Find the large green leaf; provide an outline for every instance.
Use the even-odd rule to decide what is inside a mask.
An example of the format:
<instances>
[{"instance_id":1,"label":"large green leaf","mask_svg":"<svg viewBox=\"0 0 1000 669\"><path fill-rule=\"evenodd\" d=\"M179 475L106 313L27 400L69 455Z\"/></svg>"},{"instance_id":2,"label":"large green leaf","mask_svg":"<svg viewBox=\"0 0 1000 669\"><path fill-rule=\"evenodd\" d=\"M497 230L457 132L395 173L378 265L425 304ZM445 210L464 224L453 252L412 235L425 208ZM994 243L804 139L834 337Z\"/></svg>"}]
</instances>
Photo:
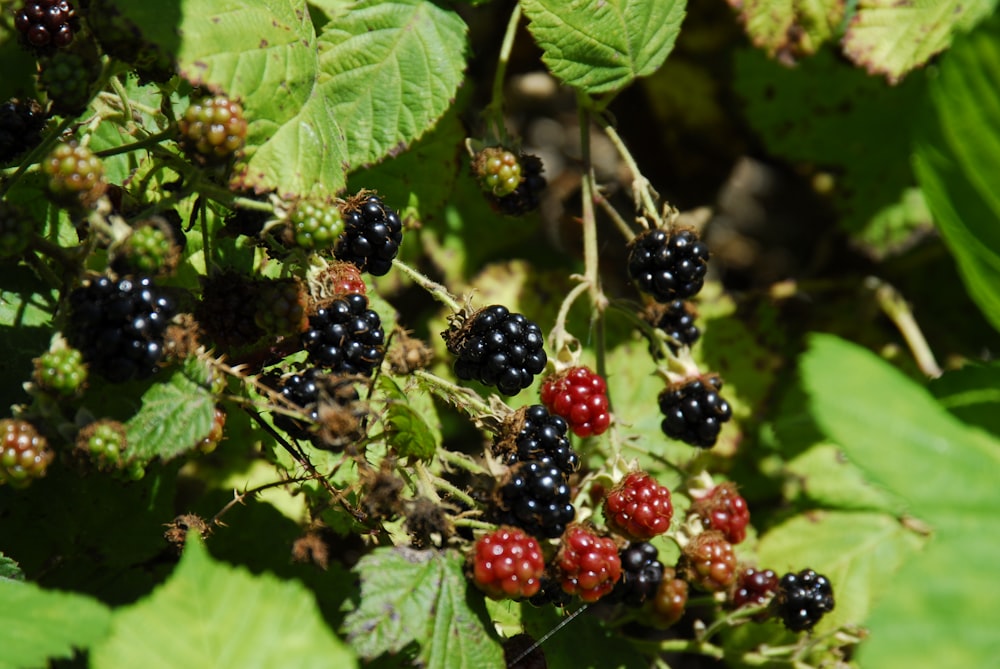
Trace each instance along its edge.
<instances>
[{"instance_id":1,"label":"large green leaf","mask_svg":"<svg viewBox=\"0 0 1000 669\"><path fill-rule=\"evenodd\" d=\"M992 12L996 5L996 0L920 0L904 2L897 0L859 0L855 15L844 38L843 47L847 56L870 72L884 74L892 82L897 81L911 70L924 64L935 54L948 47L956 31L970 28Z\"/></svg>"},{"instance_id":2,"label":"large green leaf","mask_svg":"<svg viewBox=\"0 0 1000 669\"><path fill-rule=\"evenodd\" d=\"M988 364L969 364L957 370L950 370L931 382L930 389L942 405L965 422L988 430L995 436L1000 437L1000 365L995 362Z\"/></svg>"},{"instance_id":3,"label":"large green leaf","mask_svg":"<svg viewBox=\"0 0 1000 669\"><path fill-rule=\"evenodd\" d=\"M375 162L388 155L400 152L432 128L453 102L464 71L467 46L466 25L457 14L426 0L361 0L349 12L325 25L319 40L321 77L321 87L330 104L330 113L347 132L347 157L352 168Z\"/></svg>"},{"instance_id":4,"label":"large green leaf","mask_svg":"<svg viewBox=\"0 0 1000 669\"><path fill-rule=\"evenodd\" d=\"M543 51L543 60L553 74L564 82L589 94L594 94L621 90L636 78L650 74L660 67L672 49L685 14L686 0L607 0L601 3L582 0L523 0L523 12L530 19L529 30Z\"/></svg>"},{"instance_id":5,"label":"large green leaf","mask_svg":"<svg viewBox=\"0 0 1000 669\"><path fill-rule=\"evenodd\" d=\"M345 629L353 647L363 658L372 659L384 653L398 653L415 641L419 646L419 663L426 669L495 669L504 666L502 649L493 636L486 631L485 606L467 597L468 582L463 574L463 559L459 554L398 548L379 548L361 559L356 568L361 578L361 598L359 607L349 614L345 622Z\"/></svg>"},{"instance_id":6,"label":"large green leaf","mask_svg":"<svg viewBox=\"0 0 1000 669\"><path fill-rule=\"evenodd\" d=\"M357 666L350 649L334 636L323 620L312 594L297 581L282 581L271 575L252 575L248 571L213 561L199 540L189 538L180 563L168 582L134 605L116 610L108 639L92 651L91 664L92 669L117 669L124 667L207 669L237 669L351 667Z\"/></svg>"},{"instance_id":7,"label":"large green leaf","mask_svg":"<svg viewBox=\"0 0 1000 669\"><path fill-rule=\"evenodd\" d=\"M46 660L50 658L71 658L75 649L83 649L106 637L111 612L98 601L82 595L42 589L37 584L0 578L0 669L29 669L49 666Z\"/></svg>"},{"instance_id":8,"label":"large green leaf","mask_svg":"<svg viewBox=\"0 0 1000 669\"><path fill-rule=\"evenodd\" d=\"M754 45L765 50L771 57L776 55L786 60L814 53L820 45L833 37L844 17L846 0L728 0L737 10Z\"/></svg>"},{"instance_id":9,"label":"large green leaf","mask_svg":"<svg viewBox=\"0 0 1000 669\"><path fill-rule=\"evenodd\" d=\"M915 170L939 229L958 263L959 269L970 294L992 324L1000 330L1000 229L994 224L1000 214L1000 197L990 176L1000 170L1000 17L996 17L957 43L945 57L930 88L934 109L922 119L915 141Z\"/></svg>"},{"instance_id":10,"label":"large green leaf","mask_svg":"<svg viewBox=\"0 0 1000 669\"><path fill-rule=\"evenodd\" d=\"M860 664L888 669L929 669L944 666L990 666L1000 652L1000 645L989 612L998 593L994 580L982 577L1000 561L1000 522L995 513L1000 497L994 478L1000 464L1000 442L978 429L965 425L936 402L926 390L866 350L830 335L813 335L809 349L800 362L803 379L810 395L812 412L820 426L872 480L907 501L911 512L930 525L932 535L927 547L903 568L870 616L871 637L860 649Z\"/></svg>"}]
</instances>

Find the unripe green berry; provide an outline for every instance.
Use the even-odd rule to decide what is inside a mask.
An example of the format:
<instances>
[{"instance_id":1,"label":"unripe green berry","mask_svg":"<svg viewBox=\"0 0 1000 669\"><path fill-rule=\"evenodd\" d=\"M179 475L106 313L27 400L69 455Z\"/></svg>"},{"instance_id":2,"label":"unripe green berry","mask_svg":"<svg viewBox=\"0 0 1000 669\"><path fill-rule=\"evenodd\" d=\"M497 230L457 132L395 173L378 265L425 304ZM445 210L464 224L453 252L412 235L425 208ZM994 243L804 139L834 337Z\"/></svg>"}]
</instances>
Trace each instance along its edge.
<instances>
[{"instance_id":1,"label":"unripe green berry","mask_svg":"<svg viewBox=\"0 0 1000 669\"><path fill-rule=\"evenodd\" d=\"M51 194L57 201L72 206L91 207L105 192L107 185L104 180L104 169L101 160L87 148L73 141L55 147L42 163L42 168L48 179L48 187Z\"/></svg>"},{"instance_id":2,"label":"unripe green berry","mask_svg":"<svg viewBox=\"0 0 1000 669\"><path fill-rule=\"evenodd\" d=\"M302 201L295 205L288 217L291 225L291 238L296 246L308 250L319 250L333 247L344 228L344 224L339 209L333 206L315 204L310 202Z\"/></svg>"},{"instance_id":3,"label":"unripe green berry","mask_svg":"<svg viewBox=\"0 0 1000 669\"><path fill-rule=\"evenodd\" d=\"M520 162L515 154L501 147L488 147L480 152L473 161L473 171L479 179L484 189L496 197L503 197L515 192L522 180L522 172Z\"/></svg>"},{"instance_id":4,"label":"unripe green berry","mask_svg":"<svg viewBox=\"0 0 1000 669\"><path fill-rule=\"evenodd\" d=\"M127 444L127 439L125 429L121 423L111 420L99 420L83 428L76 437L76 449L100 471L112 471L120 469L125 465L122 454Z\"/></svg>"},{"instance_id":5,"label":"unripe green berry","mask_svg":"<svg viewBox=\"0 0 1000 669\"><path fill-rule=\"evenodd\" d=\"M46 352L34 360L35 364L34 381L41 389L65 396L72 396L80 390L87 378L87 369L79 350L68 347L54 349Z\"/></svg>"},{"instance_id":6,"label":"unripe green berry","mask_svg":"<svg viewBox=\"0 0 1000 669\"><path fill-rule=\"evenodd\" d=\"M126 255L129 263L139 274L150 275L158 273L166 261L171 249L171 241L165 232L154 226L141 226L134 230L126 243Z\"/></svg>"},{"instance_id":7,"label":"unripe green berry","mask_svg":"<svg viewBox=\"0 0 1000 669\"><path fill-rule=\"evenodd\" d=\"M42 477L54 457L54 453L48 446L47 440L35 428L31 423L20 419L2 419L0 423L0 483L7 483L14 487L23 487L29 485L32 479Z\"/></svg>"},{"instance_id":8,"label":"unripe green berry","mask_svg":"<svg viewBox=\"0 0 1000 669\"><path fill-rule=\"evenodd\" d=\"M187 153L204 161L218 164L227 162L235 157L243 148L246 138L248 125L243 115L243 109L241 105L225 96L221 95L192 102L178 122L182 146Z\"/></svg>"},{"instance_id":9,"label":"unripe green berry","mask_svg":"<svg viewBox=\"0 0 1000 669\"><path fill-rule=\"evenodd\" d=\"M261 289L254 318L256 325L267 333L275 335L288 335L304 331L308 325L308 319L306 311L306 295L300 284L293 279L264 283Z\"/></svg>"}]
</instances>

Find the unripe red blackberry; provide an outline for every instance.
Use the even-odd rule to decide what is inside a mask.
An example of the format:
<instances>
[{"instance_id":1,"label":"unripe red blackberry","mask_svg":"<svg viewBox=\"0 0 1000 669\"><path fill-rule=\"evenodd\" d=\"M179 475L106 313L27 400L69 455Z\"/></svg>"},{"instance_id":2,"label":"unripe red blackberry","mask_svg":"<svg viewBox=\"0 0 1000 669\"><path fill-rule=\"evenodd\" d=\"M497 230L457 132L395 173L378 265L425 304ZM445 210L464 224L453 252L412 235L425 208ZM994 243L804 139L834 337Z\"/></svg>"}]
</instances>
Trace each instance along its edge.
<instances>
[{"instance_id":1,"label":"unripe red blackberry","mask_svg":"<svg viewBox=\"0 0 1000 669\"><path fill-rule=\"evenodd\" d=\"M317 277L320 295L324 297L338 297L351 294L367 295L367 286L361 274L361 270L353 263L337 260L330 263Z\"/></svg>"},{"instance_id":2,"label":"unripe red blackberry","mask_svg":"<svg viewBox=\"0 0 1000 669\"><path fill-rule=\"evenodd\" d=\"M30 484L31 480L43 476L54 457L54 453L49 447L46 439L27 421L20 419L2 419L0 423L0 483L7 483L14 487L23 487Z\"/></svg>"},{"instance_id":3,"label":"unripe red blackberry","mask_svg":"<svg viewBox=\"0 0 1000 669\"><path fill-rule=\"evenodd\" d=\"M609 538L599 536L583 525L571 525L562 536L560 549L555 559L555 563L559 571L562 588L567 594L578 596L584 602L594 602L610 593L621 577L621 564L616 544Z\"/></svg>"},{"instance_id":4,"label":"unripe red blackberry","mask_svg":"<svg viewBox=\"0 0 1000 669\"><path fill-rule=\"evenodd\" d=\"M719 485L712 489L708 495L695 501L690 512L700 518L705 528L722 532L728 541L733 544L741 543L746 538L746 528L749 523L750 515L747 503L737 491L735 484L727 482Z\"/></svg>"},{"instance_id":5,"label":"unripe red blackberry","mask_svg":"<svg viewBox=\"0 0 1000 669\"><path fill-rule=\"evenodd\" d=\"M41 140L41 132L44 128L47 120L47 116L39 103L32 99L20 100L16 98L11 98L0 105L0 165L6 164L26 151L36 146Z\"/></svg>"},{"instance_id":6,"label":"unripe red blackberry","mask_svg":"<svg viewBox=\"0 0 1000 669\"><path fill-rule=\"evenodd\" d=\"M366 191L363 191L354 197L348 199L341 210L344 226L334 249L334 255L339 260L353 263L362 271L375 276L385 275L391 267L392 261L398 253L402 240L402 222L397 212L383 203L380 198Z\"/></svg>"},{"instance_id":7,"label":"unripe red blackberry","mask_svg":"<svg viewBox=\"0 0 1000 669\"><path fill-rule=\"evenodd\" d=\"M367 298L363 295L352 294L335 299L328 306L318 309L309 319L309 326L302 336L302 341L311 362L338 374L358 374L369 376L380 366L385 354L385 337L380 318L376 312L368 308Z\"/></svg>"},{"instance_id":8,"label":"unripe red blackberry","mask_svg":"<svg viewBox=\"0 0 1000 669\"><path fill-rule=\"evenodd\" d=\"M759 570L751 567L742 570L738 575L732 594L731 601L732 608L740 608L748 606L759 606L767 603L778 589L779 581L777 574L772 570ZM754 618L761 620L766 618L767 614Z\"/></svg>"},{"instance_id":9,"label":"unripe red blackberry","mask_svg":"<svg viewBox=\"0 0 1000 669\"><path fill-rule=\"evenodd\" d=\"M546 378L541 386L540 395L542 403L553 413L565 419L577 437L597 436L605 432L610 424L609 404L607 396L607 385L602 377L586 367L577 366Z\"/></svg>"},{"instance_id":10,"label":"unripe red blackberry","mask_svg":"<svg viewBox=\"0 0 1000 669\"><path fill-rule=\"evenodd\" d=\"M304 201L298 201L288 216L290 231L284 236L296 246L309 251L327 249L332 248L344 230L344 223L339 210L336 206L320 203Z\"/></svg>"},{"instance_id":11,"label":"unripe red blackberry","mask_svg":"<svg viewBox=\"0 0 1000 669\"><path fill-rule=\"evenodd\" d=\"M716 375L705 378L687 379L670 385L660 393L658 400L659 406L664 418L661 423L661 429L667 436L701 448L711 448L716 443L723 424L733 416L730 406L718 393L722 386L722 380Z\"/></svg>"},{"instance_id":12,"label":"unripe red blackberry","mask_svg":"<svg viewBox=\"0 0 1000 669\"><path fill-rule=\"evenodd\" d=\"M102 161L87 148L74 141L57 145L42 163L42 171L48 178L48 189L54 199L65 205L88 208L92 207L107 189Z\"/></svg>"},{"instance_id":13,"label":"unripe red blackberry","mask_svg":"<svg viewBox=\"0 0 1000 669\"><path fill-rule=\"evenodd\" d=\"M21 209L5 202L0 202L0 258L12 258L21 255L29 245L35 228L34 221Z\"/></svg>"},{"instance_id":14,"label":"unripe red blackberry","mask_svg":"<svg viewBox=\"0 0 1000 669\"><path fill-rule=\"evenodd\" d=\"M222 407L217 405L214 410L212 427L208 435L207 435L197 443L197 448L201 453L208 454L212 453L217 447L224 437L224 430L227 418L227 414Z\"/></svg>"},{"instance_id":15,"label":"unripe red blackberry","mask_svg":"<svg viewBox=\"0 0 1000 669\"><path fill-rule=\"evenodd\" d=\"M503 305L494 305L475 312L460 325L454 325L442 334L449 352L456 356L454 368L457 377L464 380L477 380L486 385L496 387L503 395L515 395L532 383L535 375L544 370L547 359L544 349L544 341L540 328L520 314L512 313Z\"/></svg>"},{"instance_id":16,"label":"unripe red blackberry","mask_svg":"<svg viewBox=\"0 0 1000 669\"><path fill-rule=\"evenodd\" d=\"M495 531L480 537L475 544L471 557L473 582L492 599L513 599L530 598L538 592L545 565L541 547L535 538L514 527L501 527Z\"/></svg>"},{"instance_id":17,"label":"unripe red blackberry","mask_svg":"<svg viewBox=\"0 0 1000 669\"><path fill-rule=\"evenodd\" d=\"M670 492L667 488L658 484L648 473L636 471L628 474L609 492L604 502L604 515L610 528L633 540L647 540L664 533L669 530L673 514Z\"/></svg>"},{"instance_id":18,"label":"unripe red blackberry","mask_svg":"<svg viewBox=\"0 0 1000 669\"><path fill-rule=\"evenodd\" d=\"M34 380L38 387L46 391L63 396L70 396L79 392L87 378L87 370L80 351L71 347L63 346L46 352L34 360L35 365Z\"/></svg>"},{"instance_id":19,"label":"unripe red blackberry","mask_svg":"<svg viewBox=\"0 0 1000 669\"><path fill-rule=\"evenodd\" d=\"M21 9L15 13L15 26L25 42L32 47L39 49L68 46L73 40L77 27L77 20L73 4L65 0L26 0Z\"/></svg>"},{"instance_id":20,"label":"unripe red blackberry","mask_svg":"<svg viewBox=\"0 0 1000 669\"><path fill-rule=\"evenodd\" d=\"M707 269L709 254L707 246L702 242L694 230L682 228L673 230L653 229L636 236L628 245L628 274L639 290L650 295L659 302L670 302L676 299L690 298L701 290Z\"/></svg>"},{"instance_id":21,"label":"unripe red blackberry","mask_svg":"<svg viewBox=\"0 0 1000 669\"><path fill-rule=\"evenodd\" d=\"M192 102L178 121L181 146L189 155L206 163L223 164L235 158L242 149L246 139L248 124L244 117L242 105L222 94Z\"/></svg>"},{"instance_id":22,"label":"unripe red blackberry","mask_svg":"<svg viewBox=\"0 0 1000 669\"><path fill-rule=\"evenodd\" d=\"M732 545L727 541L721 532L707 531L694 536L683 548L681 558L678 564L678 571L690 584L703 591L716 592L727 590L736 580L737 559Z\"/></svg>"},{"instance_id":23,"label":"unripe red blackberry","mask_svg":"<svg viewBox=\"0 0 1000 669\"><path fill-rule=\"evenodd\" d=\"M257 325L267 334L285 336L304 332L310 323L307 314L307 293L296 279L279 279L261 282L259 289L254 320Z\"/></svg>"},{"instance_id":24,"label":"unripe red blackberry","mask_svg":"<svg viewBox=\"0 0 1000 669\"><path fill-rule=\"evenodd\" d=\"M519 462L545 460L558 468L567 476L579 470L580 462L566 435L568 425L561 417L552 415L540 404L520 408L504 420L491 448L493 454L509 467Z\"/></svg>"},{"instance_id":25,"label":"unripe red blackberry","mask_svg":"<svg viewBox=\"0 0 1000 669\"><path fill-rule=\"evenodd\" d=\"M688 582L678 577L674 568L665 568L658 588L652 600L652 604L650 608L651 620L657 627L668 627L680 620L684 613L688 601L689 591Z\"/></svg>"},{"instance_id":26,"label":"unripe red blackberry","mask_svg":"<svg viewBox=\"0 0 1000 669\"><path fill-rule=\"evenodd\" d=\"M473 172L478 179L483 189L497 198L501 198L514 193L522 180L521 166L517 156L512 152L501 147L487 147L475 155L472 165Z\"/></svg>"},{"instance_id":27,"label":"unripe red blackberry","mask_svg":"<svg viewBox=\"0 0 1000 669\"><path fill-rule=\"evenodd\" d=\"M787 629L797 632L812 629L824 615L834 609L835 604L832 586L826 577L810 569L805 569L797 573L788 573L781 577L776 594L772 602L772 607L780 618Z\"/></svg>"}]
</instances>

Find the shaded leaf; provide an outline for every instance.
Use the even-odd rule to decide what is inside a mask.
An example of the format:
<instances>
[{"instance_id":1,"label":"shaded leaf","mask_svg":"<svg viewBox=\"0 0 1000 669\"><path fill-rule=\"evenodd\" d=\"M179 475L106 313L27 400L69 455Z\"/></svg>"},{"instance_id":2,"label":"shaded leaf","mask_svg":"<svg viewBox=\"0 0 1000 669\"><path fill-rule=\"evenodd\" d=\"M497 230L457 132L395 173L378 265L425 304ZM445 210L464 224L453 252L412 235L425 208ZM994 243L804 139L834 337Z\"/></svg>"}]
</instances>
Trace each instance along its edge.
<instances>
[{"instance_id":1,"label":"shaded leaf","mask_svg":"<svg viewBox=\"0 0 1000 669\"><path fill-rule=\"evenodd\" d=\"M941 405L968 424L978 426L989 431L995 436L1000 437L1000 366L995 362L983 365L969 364L959 369L947 371L940 377L931 381L929 388Z\"/></svg>"},{"instance_id":2,"label":"shaded leaf","mask_svg":"<svg viewBox=\"0 0 1000 669\"><path fill-rule=\"evenodd\" d=\"M468 584L463 574L463 557L457 554L399 548L378 548L361 559L355 570L361 577L361 596L359 608L349 614L345 622L345 630L354 649L364 658L372 659L384 653L398 653L414 641L419 645L419 661L425 668L472 668L493 669L505 666L501 647L486 628L485 609L481 599L466 599Z\"/></svg>"},{"instance_id":3,"label":"shaded leaf","mask_svg":"<svg viewBox=\"0 0 1000 669\"><path fill-rule=\"evenodd\" d=\"M939 0L932 2L914 0L858 0L856 11L843 41L844 52L852 60L872 73L884 74L890 82L896 82L911 70L924 64L934 55L948 47L955 33L960 30L967 30L991 13L996 6L996 0Z\"/></svg>"},{"instance_id":4,"label":"shaded leaf","mask_svg":"<svg viewBox=\"0 0 1000 669\"><path fill-rule=\"evenodd\" d=\"M97 600L82 595L43 589L33 583L0 578L0 669L28 669L48 666L47 658L72 658L75 649L85 649L106 636L111 612Z\"/></svg>"},{"instance_id":5,"label":"shaded leaf","mask_svg":"<svg viewBox=\"0 0 1000 669\"><path fill-rule=\"evenodd\" d=\"M458 15L427 0L364 0L355 4L350 11L325 26L319 40L321 79L321 88L330 105L329 112L347 132L347 158L352 168L366 165L403 150L429 130L451 105L463 76L467 46L466 25Z\"/></svg>"},{"instance_id":6,"label":"shaded leaf","mask_svg":"<svg viewBox=\"0 0 1000 669\"><path fill-rule=\"evenodd\" d=\"M815 53L819 46L832 38L844 18L845 0L727 0L737 11L753 44L771 56L778 56L784 61Z\"/></svg>"},{"instance_id":7,"label":"shaded leaf","mask_svg":"<svg viewBox=\"0 0 1000 669\"><path fill-rule=\"evenodd\" d=\"M268 574L252 575L246 570L213 561L199 540L189 538L180 562L170 579L146 598L131 606L116 610L108 639L92 651L91 666L95 669L130 667L164 668L173 667L222 669L354 667L356 662L349 648L333 635L322 619L312 593L297 581L282 581Z\"/></svg>"},{"instance_id":8,"label":"shaded leaf","mask_svg":"<svg viewBox=\"0 0 1000 669\"><path fill-rule=\"evenodd\" d=\"M391 427L388 441L401 457L412 457L424 460L433 458L440 439L440 432L432 429L425 418L435 415L434 408L426 392L419 388L415 382L409 383L406 391L391 377L383 375L379 379L379 386L382 392L386 394L388 401L386 413L386 420ZM411 404L412 400L423 398L422 406L420 412Z\"/></svg>"},{"instance_id":9,"label":"shaded leaf","mask_svg":"<svg viewBox=\"0 0 1000 669\"><path fill-rule=\"evenodd\" d=\"M522 3L523 11L530 22L528 28L543 51L543 60L553 74L565 83L590 94L619 91L638 77L649 75L659 68L672 50L685 14L686 0L608 0L596 3L583 0L526 0Z\"/></svg>"},{"instance_id":10,"label":"shaded leaf","mask_svg":"<svg viewBox=\"0 0 1000 669\"><path fill-rule=\"evenodd\" d=\"M646 669L650 663L648 658L643 657L629 640L606 627L594 616L585 611L545 641L542 647L548 669ZM553 607L539 607L523 604L520 609L525 631L535 639L539 639L555 629L565 618L565 614Z\"/></svg>"}]
</instances>

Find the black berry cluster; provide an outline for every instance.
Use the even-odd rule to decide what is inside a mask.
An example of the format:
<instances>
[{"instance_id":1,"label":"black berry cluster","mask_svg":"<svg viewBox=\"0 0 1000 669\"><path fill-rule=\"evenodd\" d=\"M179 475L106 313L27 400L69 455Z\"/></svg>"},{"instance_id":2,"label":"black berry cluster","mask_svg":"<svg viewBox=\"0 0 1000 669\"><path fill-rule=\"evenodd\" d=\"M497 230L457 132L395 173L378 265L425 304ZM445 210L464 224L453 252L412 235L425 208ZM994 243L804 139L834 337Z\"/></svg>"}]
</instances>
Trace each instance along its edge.
<instances>
[{"instance_id":1,"label":"black berry cluster","mask_svg":"<svg viewBox=\"0 0 1000 669\"><path fill-rule=\"evenodd\" d=\"M40 49L48 47L64 47L69 45L73 40L76 29L76 17L73 5L66 0L28 0L15 14L15 26L26 42L33 47Z\"/></svg>"},{"instance_id":2,"label":"black berry cluster","mask_svg":"<svg viewBox=\"0 0 1000 669\"><path fill-rule=\"evenodd\" d=\"M540 206L541 196L547 185L546 178L542 176L543 164L537 156L523 153L519 158L521 179L519 184L514 191L501 197L493 195L488 196L494 208L505 215L516 216L522 216L535 210Z\"/></svg>"},{"instance_id":3,"label":"black berry cluster","mask_svg":"<svg viewBox=\"0 0 1000 669\"><path fill-rule=\"evenodd\" d=\"M310 368L300 374L294 374L278 382L278 389L283 398L302 411L309 419L308 423L283 414L275 414L274 423L279 427L287 432L295 438L308 438L312 435L308 427L318 421L318 411L317 404L319 397L319 385L318 380L323 374L322 370L315 368Z\"/></svg>"},{"instance_id":4,"label":"black berry cluster","mask_svg":"<svg viewBox=\"0 0 1000 669\"><path fill-rule=\"evenodd\" d=\"M0 105L0 164L5 164L39 143L41 139L41 133L48 118L37 101L29 99L22 101L16 98L11 98Z\"/></svg>"},{"instance_id":5,"label":"black berry cluster","mask_svg":"<svg viewBox=\"0 0 1000 669\"><path fill-rule=\"evenodd\" d=\"M665 230L653 229L640 234L628 246L628 272L631 279L641 291L650 295L657 301L667 303L679 298L690 298L699 292L703 285L709 257L709 250L692 229Z\"/></svg>"},{"instance_id":6,"label":"black berry cluster","mask_svg":"<svg viewBox=\"0 0 1000 669\"><path fill-rule=\"evenodd\" d=\"M701 333L695 322L695 312L691 304L681 299L676 299L664 304L658 303L651 303L642 314L644 320L654 327L663 331L670 340L669 344L671 351L676 352L683 346L691 346L699 340Z\"/></svg>"},{"instance_id":7,"label":"black berry cluster","mask_svg":"<svg viewBox=\"0 0 1000 669\"><path fill-rule=\"evenodd\" d=\"M658 559L658 549L649 542L637 542L619 552L622 569L622 577L609 596L609 601L622 603L630 607L638 607L655 595L664 575L664 566Z\"/></svg>"},{"instance_id":8,"label":"black berry cluster","mask_svg":"<svg viewBox=\"0 0 1000 669\"><path fill-rule=\"evenodd\" d=\"M499 489L499 522L521 528L533 536L551 538L560 536L575 516L575 510L571 502L571 490L564 472L547 460L518 462L511 470L509 480Z\"/></svg>"},{"instance_id":9,"label":"black berry cluster","mask_svg":"<svg viewBox=\"0 0 1000 669\"><path fill-rule=\"evenodd\" d=\"M723 423L727 422L732 416L730 405L718 394L723 382L716 375L705 378L698 378L677 383L669 386L661 392L658 399L660 409L664 416L660 427L667 436L701 448L711 448L715 444Z\"/></svg>"},{"instance_id":10,"label":"black berry cluster","mask_svg":"<svg viewBox=\"0 0 1000 669\"><path fill-rule=\"evenodd\" d=\"M493 447L494 454L501 458L504 464L512 466L519 462L536 461L554 465L567 476L579 469L580 461L567 436L568 425L564 419L551 413L542 405L532 405L518 410L505 424Z\"/></svg>"},{"instance_id":11,"label":"black berry cluster","mask_svg":"<svg viewBox=\"0 0 1000 669\"><path fill-rule=\"evenodd\" d=\"M333 300L327 307L318 309L309 319L309 329L301 336L311 362L339 374L358 374L369 376L381 363L385 354L385 336L378 314L368 308L367 297L359 294L350 294Z\"/></svg>"},{"instance_id":12,"label":"black berry cluster","mask_svg":"<svg viewBox=\"0 0 1000 669\"><path fill-rule=\"evenodd\" d=\"M79 350L90 367L112 382L119 382L148 376L155 372L163 355L163 336L167 326L175 311L173 301L157 289L150 278L123 278L115 282L105 276L91 281L71 293L69 299L70 310L67 336L71 344Z\"/></svg>"},{"instance_id":13,"label":"black berry cluster","mask_svg":"<svg viewBox=\"0 0 1000 669\"><path fill-rule=\"evenodd\" d=\"M375 276L385 275L390 269L392 261L397 254L402 240L402 222L397 212L387 206L376 195L370 195L358 206L347 205L343 210L344 230L336 244L334 254L337 259L355 264L358 268Z\"/></svg>"},{"instance_id":14,"label":"black berry cluster","mask_svg":"<svg viewBox=\"0 0 1000 669\"><path fill-rule=\"evenodd\" d=\"M781 577L773 602L777 614L788 629L796 632L811 629L827 613L833 610L835 603L831 584L827 578L810 569L806 569L796 573L788 573Z\"/></svg>"},{"instance_id":15,"label":"black berry cluster","mask_svg":"<svg viewBox=\"0 0 1000 669\"><path fill-rule=\"evenodd\" d=\"M444 333L448 350L457 357L454 368L456 375L463 380L477 380L488 386L495 386L503 395L515 395L531 384L535 375L543 371L547 360L543 347L543 336L539 327L520 314L512 313L503 305L494 305L476 312L462 327Z\"/></svg>"}]
</instances>

